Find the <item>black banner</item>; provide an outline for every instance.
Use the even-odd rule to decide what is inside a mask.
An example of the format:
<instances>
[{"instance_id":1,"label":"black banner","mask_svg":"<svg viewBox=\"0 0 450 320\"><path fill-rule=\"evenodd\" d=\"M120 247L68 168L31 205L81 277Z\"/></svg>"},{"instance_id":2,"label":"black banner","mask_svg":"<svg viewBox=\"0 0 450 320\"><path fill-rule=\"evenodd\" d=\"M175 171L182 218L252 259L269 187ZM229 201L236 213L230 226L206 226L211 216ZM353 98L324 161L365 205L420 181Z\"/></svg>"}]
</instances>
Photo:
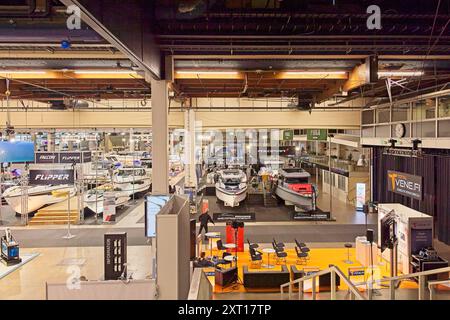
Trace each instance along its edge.
<instances>
[{"instance_id":1,"label":"black banner","mask_svg":"<svg viewBox=\"0 0 450 320\"><path fill-rule=\"evenodd\" d=\"M60 163L81 163L82 161L82 153L80 152L66 152L64 153L60 153Z\"/></svg>"},{"instance_id":2,"label":"black banner","mask_svg":"<svg viewBox=\"0 0 450 320\"><path fill-rule=\"evenodd\" d=\"M68 185L74 184L74 170L30 170L29 179L29 185L53 185L70 184Z\"/></svg>"},{"instance_id":3,"label":"black banner","mask_svg":"<svg viewBox=\"0 0 450 320\"><path fill-rule=\"evenodd\" d=\"M92 161L92 152L88 151L89 152L83 152L83 161L84 163L88 163Z\"/></svg>"},{"instance_id":4,"label":"black banner","mask_svg":"<svg viewBox=\"0 0 450 320\"><path fill-rule=\"evenodd\" d=\"M59 153L53 152L36 152L35 158L35 162L38 164L44 164L59 163Z\"/></svg>"},{"instance_id":5,"label":"black banner","mask_svg":"<svg viewBox=\"0 0 450 320\"><path fill-rule=\"evenodd\" d=\"M326 212L319 211L315 212L306 213L298 212L294 212L293 215L293 220L300 221L327 221L331 220L331 217L330 212Z\"/></svg>"},{"instance_id":6,"label":"black banner","mask_svg":"<svg viewBox=\"0 0 450 320\"><path fill-rule=\"evenodd\" d=\"M216 221L230 221L234 220L241 221L255 221L255 214L254 212L251 212L247 213L213 213L213 220Z\"/></svg>"}]
</instances>

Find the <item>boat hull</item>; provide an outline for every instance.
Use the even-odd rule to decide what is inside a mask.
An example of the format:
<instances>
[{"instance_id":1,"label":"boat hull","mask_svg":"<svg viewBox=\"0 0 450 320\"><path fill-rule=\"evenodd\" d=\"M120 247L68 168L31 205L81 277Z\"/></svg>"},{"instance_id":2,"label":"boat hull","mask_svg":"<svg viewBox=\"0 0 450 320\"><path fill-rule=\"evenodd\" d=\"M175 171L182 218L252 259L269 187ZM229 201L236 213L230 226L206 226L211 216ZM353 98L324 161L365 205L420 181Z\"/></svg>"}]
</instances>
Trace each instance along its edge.
<instances>
[{"instance_id":1,"label":"boat hull","mask_svg":"<svg viewBox=\"0 0 450 320\"><path fill-rule=\"evenodd\" d=\"M238 190L239 191L233 192L227 191L220 188L216 186L216 196L219 200L223 201L225 206L233 207L237 207L247 196L247 188Z\"/></svg>"},{"instance_id":2,"label":"boat hull","mask_svg":"<svg viewBox=\"0 0 450 320\"><path fill-rule=\"evenodd\" d=\"M120 189L121 194L125 195L130 196L137 193L148 191L151 185L151 179L149 178L143 178L145 179L140 179L133 182L114 182L114 188L116 188Z\"/></svg>"},{"instance_id":3,"label":"boat hull","mask_svg":"<svg viewBox=\"0 0 450 320\"><path fill-rule=\"evenodd\" d=\"M297 207L299 207L307 211L311 211L314 207L313 202L313 198L309 196L304 196L287 188L281 186L277 186L275 192L276 195L283 200L284 200L286 205L293 205Z\"/></svg>"},{"instance_id":4,"label":"boat hull","mask_svg":"<svg viewBox=\"0 0 450 320\"><path fill-rule=\"evenodd\" d=\"M52 194L51 195L51 191L56 191L61 192L70 191L70 195L74 196L76 191L74 187L64 187L66 188L61 188L50 190L46 192L35 193L31 192L29 193L28 198L27 211L22 206L22 197L18 190L20 189L15 189L14 194L9 194L8 190L4 193L4 197L9 206L17 213L22 214L28 214L37 210L44 206L53 204L65 201L68 197L57 197Z\"/></svg>"},{"instance_id":5,"label":"boat hull","mask_svg":"<svg viewBox=\"0 0 450 320\"><path fill-rule=\"evenodd\" d=\"M101 197L98 197L97 201L94 199L89 199L85 200L85 204L87 208L94 212L94 213L99 214L103 213L104 209L103 202L103 196L99 196ZM115 201L115 203L116 207L121 206L127 203L130 197L126 196L118 196Z\"/></svg>"}]
</instances>

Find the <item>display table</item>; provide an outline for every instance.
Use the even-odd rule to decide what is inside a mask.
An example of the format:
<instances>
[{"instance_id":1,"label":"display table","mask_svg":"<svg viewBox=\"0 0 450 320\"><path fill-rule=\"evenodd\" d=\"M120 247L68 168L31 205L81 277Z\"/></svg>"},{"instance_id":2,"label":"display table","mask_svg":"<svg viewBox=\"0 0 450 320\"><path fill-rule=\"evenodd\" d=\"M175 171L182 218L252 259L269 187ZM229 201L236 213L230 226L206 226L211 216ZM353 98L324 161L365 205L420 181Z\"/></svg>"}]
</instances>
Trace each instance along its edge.
<instances>
[{"instance_id":1,"label":"display table","mask_svg":"<svg viewBox=\"0 0 450 320\"><path fill-rule=\"evenodd\" d=\"M367 241L365 236L359 236L361 237L356 237L355 241L356 249L356 260L362 265L368 268L371 264L371 246L369 242ZM375 265L379 264L378 249L376 243L372 243L372 245L373 265Z\"/></svg>"},{"instance_id":2,"label":"display table","mask_svg":"<svg viewBox=\"0 0 450 320\"><path fill-rule=\"evenodd\" d=\"M273 269L274 267L274 265L271 265L270 262L270 255L276 252L275 251L273 248L266 248L262 250L262 252L267 253L268 261L267 259L267 264L262 264L262 267L269 269Z\"/></svg>"},{"instance_id":3,"label":"display table","mask_svg":"<svg viewBox=\"0 0 450 320\"><path fill-rule=\"evenodd\" d=\"M237 245L236 247L236 244L232 243L227 243L223 245L226 249L227 247L227 252L236 251L231 249L236 249Z\"/></svg>"},{"instance_id":4,"label":"display table","mask_svg":"<svg viewBox=\"0 0 450 320\"><path fill-rule=\"evenodd\" d=\"M204 236L208 237L208 240L210 244L210 254L212 257L212 240L215 239L220 238L220 232L209 232L204 234L206 235Z\"/></svg>"}]
</instances>

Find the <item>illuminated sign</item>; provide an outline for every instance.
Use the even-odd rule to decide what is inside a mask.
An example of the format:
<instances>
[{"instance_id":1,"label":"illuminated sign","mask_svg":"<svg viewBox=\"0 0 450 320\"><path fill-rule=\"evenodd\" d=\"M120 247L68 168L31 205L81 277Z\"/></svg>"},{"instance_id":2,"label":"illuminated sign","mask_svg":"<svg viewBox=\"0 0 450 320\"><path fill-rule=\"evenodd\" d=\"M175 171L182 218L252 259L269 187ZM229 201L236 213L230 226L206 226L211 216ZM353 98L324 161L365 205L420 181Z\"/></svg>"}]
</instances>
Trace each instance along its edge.
<instances>
[{"instance_id":1,"label":"illuminated sign","mask_svg":"<svg viewBox=\"0 0 450 320\"><path fill-rule=\"evenodd\" d=\"M394 192L394 193L410 197L418 200L422 200L423 196L423 178L419 176L412 175L400 172L388 170L388 191Z\"/></svg>"}]
</instances>

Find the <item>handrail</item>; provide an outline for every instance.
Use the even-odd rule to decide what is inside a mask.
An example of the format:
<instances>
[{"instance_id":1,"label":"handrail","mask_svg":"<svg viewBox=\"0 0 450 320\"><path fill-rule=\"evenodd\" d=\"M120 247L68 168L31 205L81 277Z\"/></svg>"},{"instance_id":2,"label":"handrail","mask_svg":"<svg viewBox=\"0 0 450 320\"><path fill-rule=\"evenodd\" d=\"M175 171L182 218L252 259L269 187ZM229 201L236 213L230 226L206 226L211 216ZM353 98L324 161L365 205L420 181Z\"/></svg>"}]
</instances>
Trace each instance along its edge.
<instances>
[{"instance_id":1,"label":"handrail","mask_svg":"<svg viewBox=\"0 0 450 320\"><path fill-rule=\"evenodd\" d=\"M390 299L393 300L395 299L395 286L398 281L418 277L419 279L419 300L425 300L425 295L426 277L430 275L440 274L441 273L450 272L450 267L445 267L443 268L435 269L424 271L403 275L392 277L388 277L380 279L371 279L367 281L356 283L353 285L357 286L365 284L368 285L379 284L385 282L389 282L390 295ZM369 299L371 299L372 290L369 290Z\"/></svg>"},{"instance_id":2,"label":"handrail","mask_svg":"<svg viewBox=\"0 0 450 320\"><path fill-rule=\"evenodd\" d=\"M428 283L428 287L430 292L430 300L434 300L435 294L435 286L443 284L449 284L450 286L450 279L446 279L448 280L433 281L429 281Z\"/></svg>"},{"instance_id":3,"label":"handrail","mask_svg":"<svg viewBox=\"0 0 450 320\"><path fill-rule=\"evenodd\" d=\"M212 300L212 286L207 277L203 269L201 268L194 268L189 291L188 296L188 300Z\"/></svg>"},{"instance_id":4,"label":"handrail","mask_svg":"<svg viewBox=\"0 0 450 320\"><path fill-rule=\"evenodd\" d=\"M450 272L450 267L445 267L443 268L435 269L424 271L409 274L392 277L387 277L380 279L371 279L370 281L366 281L357 283L355 283L356 286L364 284L373 283L380 283L390 281L396 281L408 279L415 277L425 276L437 274L446 272Z\"/></svg>"},{"instance_id":5,"label":"handrail","mask_svg":"<svg viewBox=\"0 0 450 320\"><path fill-rule=\"evenodd\" d=\"M316 285L315 281L317 277L328 274L331 274L331 299L334 300L336 299L336 285L335 281L336 273L347 285L351 293L351 298L353 299L356 297L361 300L366 300L366 299L353 284L337 266L333 266L329 268L318 272L311 275L300 278L281 285L280 284L280 289L281 299L283 299L284 291L284 287L289 287L289 299L291 299L292 291L292 287L295 283L299 285L299 299L303 299L303 289L305 281L312 280L312 287L313 301L316 297Z\"/></svg>"}]
</instances>

